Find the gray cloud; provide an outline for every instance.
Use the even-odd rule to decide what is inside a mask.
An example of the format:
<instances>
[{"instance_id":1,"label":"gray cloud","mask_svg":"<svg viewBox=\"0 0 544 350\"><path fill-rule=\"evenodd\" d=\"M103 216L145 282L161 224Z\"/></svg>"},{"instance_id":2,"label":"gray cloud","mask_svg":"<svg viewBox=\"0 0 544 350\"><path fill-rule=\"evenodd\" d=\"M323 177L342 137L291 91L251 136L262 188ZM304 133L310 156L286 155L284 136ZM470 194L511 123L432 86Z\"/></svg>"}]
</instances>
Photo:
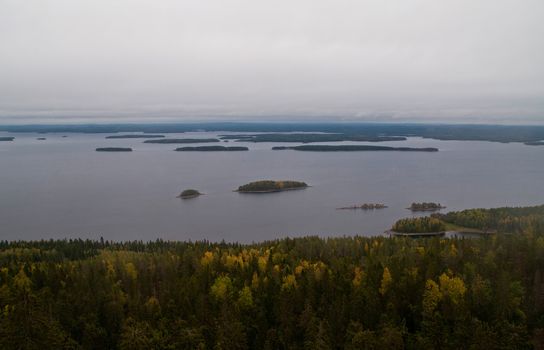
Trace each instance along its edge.
<instances>
[{"instance_id":1,"label":"gray cloud","mask_svg":"<svg viewBox=\"0 0 544 350\"><path fill-rule=\"evenodd\" d=\"M319 118L336 117L345 119L396 120L544 122L544 20L544 3L540 0L450 0L344 1L300 0L296 1L214 0L155 1L151 0L102 0L84 1L62 0L0 0L0 122L22 122L26 120L156 120L208 118Z\"/></svg>"}]
</instances>

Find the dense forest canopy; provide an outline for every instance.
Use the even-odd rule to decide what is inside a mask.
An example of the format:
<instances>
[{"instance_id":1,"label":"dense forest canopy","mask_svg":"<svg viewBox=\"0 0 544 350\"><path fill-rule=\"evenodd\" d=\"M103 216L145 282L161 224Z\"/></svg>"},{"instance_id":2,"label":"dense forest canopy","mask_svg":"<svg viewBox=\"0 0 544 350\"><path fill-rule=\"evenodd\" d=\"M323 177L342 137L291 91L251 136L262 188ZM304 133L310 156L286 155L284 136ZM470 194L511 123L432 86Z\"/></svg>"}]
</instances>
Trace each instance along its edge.
<instances>
[{"instance_id":1,"label":"dense forest canopy","mask_svg":"<svg viewBox=\"0 0 544 350\"><path fill-rule=\"evenodd\" d=\"M506 207L502 208L484 209L472 209L454 212L450 212L446 214L433 214L432 216L440 219L445 222L461 226L482 230L494 230L505 233L521 233L525 232L534 233L544 233L544 205L539 206L510 208Z\"/></svg>"},{"instance_id":2,"label":"dense forest canopy","mask_svg":"<svg viewBox=\"0 0 544 350\"><path fill-rule=\"evenodd\" d=\"M0 349L472 349L528 349L544 347L544 232L542 222L544 206L527 208L480 209L446 214L445 219L466 224L469 217L482 218L475 226L501 227L505 222L521 220L514 233L496 235L480 239L353 237L330 238L306 237L244 245L233 243L142 241L120 242L77 240L0 242Z\"/></svg>"},{"instance_id":3,"label":"dense forest canopy","mask_svg":"<svg viewBox=\"0 0 544 350\"><path fill-rule=\"evenodd\" d=\"M399 220L393 225L392 230L397 232L408 233L423 233L438 232L445 231L446 227L444 223L440 220L436 218L432 217L420 217L418 218L408 218Z\"/></svg>"}]
</instances>

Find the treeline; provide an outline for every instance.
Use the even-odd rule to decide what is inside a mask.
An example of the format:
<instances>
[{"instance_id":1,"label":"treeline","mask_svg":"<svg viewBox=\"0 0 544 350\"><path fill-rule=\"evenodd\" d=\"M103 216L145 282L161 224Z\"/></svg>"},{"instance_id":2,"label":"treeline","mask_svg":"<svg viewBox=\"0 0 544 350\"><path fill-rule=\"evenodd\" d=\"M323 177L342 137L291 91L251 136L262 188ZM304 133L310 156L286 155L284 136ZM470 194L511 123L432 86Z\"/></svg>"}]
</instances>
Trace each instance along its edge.
<instances>
[{"instance_id":1,"label":"treeline","mask_svg":"<svg viewBox=\"0 0 544 350\"><path fill-rule=\"evenodd\" d=\"M417 218L408 218L399 220L393 225L392 230L397 232L408 233L423 233L438 232L445 231L446 228L444 223L440 220L436 218L432 217L419 217Z\"/></svg>"},{"instance_id":2,"label":"treeline","mask_svg":"<svg viewBox=\"0 0 544 350\"><path fill-rule=\"evenodd\" d=\"M428 202L416 203L414 201L408 209L412 210L413 211L432 211L439 210L443 208L445 208L439 203Z\"/></svg>"},{"instance_id":3,"label":"treeline","mask_svg":"<svg viewBox=\"0 0 544 350\"><path fill-rule=\"evenodd\" d=\"M238 187L238 192L270 192L279 191L298 188L304 188L308 186L305 182L293 181L280 181L264 180L252 182Z\"/></svg>"},{"instance_id":4,"label":"treeline","mask_svg":"<svg viewBox=\"0 0 544 350\"><path fill-rule=\"evenodd\" d=\"M349 237L324 239L313 237L281 240L249 245L201 242L134 242L82 241L0 242L0 349L461 349L529 349L544 346L544 231L505 235L500 234L484 239L421 239Z\"/></svg>"},{"instance_id":5,"label":"treeline","mask_svg":"<svg viewBox=\"0 0 544 350\"><path fill-rule=\"evenodd\" d=\"M524 232L531 233L540 233L544 232L544 205L539 206L511 208L510 207L487 209L472 209L454 212L450 212L446 214L433 214L432 216L446 222L461 226L483 230L493 230L505 233L520 233Z\"/></svg>"}]
</instances>

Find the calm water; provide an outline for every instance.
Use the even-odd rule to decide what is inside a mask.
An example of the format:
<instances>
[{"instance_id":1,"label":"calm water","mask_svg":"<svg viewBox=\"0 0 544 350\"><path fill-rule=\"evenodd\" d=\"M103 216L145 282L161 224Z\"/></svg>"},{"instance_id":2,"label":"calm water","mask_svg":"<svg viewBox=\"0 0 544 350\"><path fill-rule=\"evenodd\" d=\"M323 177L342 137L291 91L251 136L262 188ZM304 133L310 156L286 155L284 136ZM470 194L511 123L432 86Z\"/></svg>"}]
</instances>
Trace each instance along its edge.
<instances>
[{"instance_id":1,"label":"calm water","mask_svg":"<svg viewBox=\"0 0 544 350\"><path fill-rule=\"evenodd\" d=\"M252 242L282 237L314 234L329 236L360 234L367 235L380 234L392 225L396 219L412 215L406 208L413 201L435 201L447 206L449 210L484 207L535 205L544 203L544 147L484 142L440 141L416 138L403 142L379 143L394 146L437 147L441 151L436 153L400 152L346 152L330 153L286 151L271 151L272 143L247 144L250 152L172 152L176 145L143 144L141 139L105 140L106 134L70 134L64 139L61 134L2 134L16 137L15 142L0 142L0 240L77 237L121 240L166 238L175 240L200 239ZM304 190L260 195L232 193L240 184L261 179L287 179L305 181L313 187ZM334 208L366 202L384 202L389 208L375 211L339 210ZM206 194L193 200L181 200L175 197L185 188L195 188ZM98 153L95 148L109 146L134 147L133 153ZM216 133L187 133L180 135L170 134L166 137L215 137ZM46 141L38 141L36 137L47 137ZM223 145L247 145L231 142Z\"/></svg>"}]
</instances>

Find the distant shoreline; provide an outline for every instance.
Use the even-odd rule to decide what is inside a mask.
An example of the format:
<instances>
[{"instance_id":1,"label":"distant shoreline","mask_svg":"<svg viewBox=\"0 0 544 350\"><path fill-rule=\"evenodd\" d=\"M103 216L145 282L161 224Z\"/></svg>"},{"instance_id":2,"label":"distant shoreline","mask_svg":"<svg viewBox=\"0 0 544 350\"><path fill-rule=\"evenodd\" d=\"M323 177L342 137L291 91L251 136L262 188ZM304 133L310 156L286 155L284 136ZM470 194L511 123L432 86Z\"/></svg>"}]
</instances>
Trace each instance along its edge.
<instances>
[{"instance_id":1,"label":"distant shoreline","mask_svg":"<svg viewBox=\"0 0 544 350\"><path fill-rule=\"evenodd\" d=\"M54 124L14 125L0 125L0 131L16 133L34 132L45 133L114 133L125 132L162 133L209 132L236 132L241 133L247 137L249 133L324 133L341 135L342 138L356 140L368 139L385 140L389 137L419 137L427 139L454 141L483 141L507 143L512 142L529 143L544 141L544 125L509 125L487 124L444 124L422 123L388 123L354 122L250 122L222 121L224 122L150 123L120 123Z\"/></svg>"},{"instance_id":2,"label":"distant shoreline","mask_svg":"<svg viewBox=\"0 0 544 350\"><path fill-rule=\"evenodd\" d=\"M99 152L131 152L133 151L132 148L111 147L110 147L104 147L100 148L96 148L96 151Z\"/></svg>"},{"instance_id":3,"label":"distant shoreline","mask_svg":"<svg viewBox=\"0 0 544 350\"><path fill-rule=\"evenodd\" d=\"M413 152L437 152L440 150L437 148L430 148L432 147L424 148L400 147L377 146L369 145L302 145L298 146L278 146L272 147L272 150L292 150L299 151L322 152L346 152L369 151L390 151Z\"/></svg>"}]
</instances>

